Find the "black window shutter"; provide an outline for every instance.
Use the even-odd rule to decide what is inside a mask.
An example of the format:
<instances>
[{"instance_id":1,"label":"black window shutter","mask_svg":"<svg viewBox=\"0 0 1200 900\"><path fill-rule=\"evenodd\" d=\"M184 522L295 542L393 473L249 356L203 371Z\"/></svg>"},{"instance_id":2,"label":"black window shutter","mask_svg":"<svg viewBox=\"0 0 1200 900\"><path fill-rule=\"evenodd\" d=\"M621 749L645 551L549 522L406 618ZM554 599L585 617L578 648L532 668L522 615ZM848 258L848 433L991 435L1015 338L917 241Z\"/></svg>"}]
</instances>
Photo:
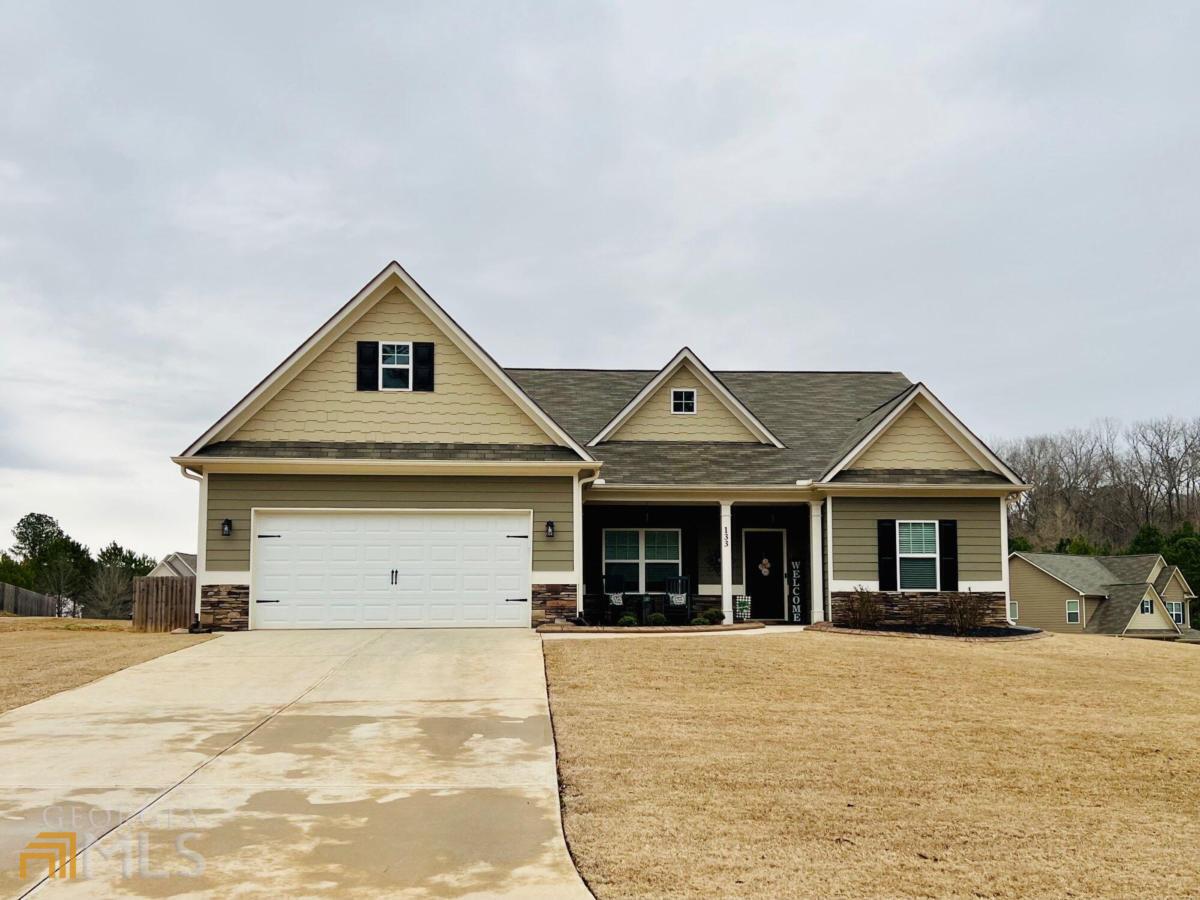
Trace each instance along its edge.
<instances>
[{"instance_id":1,"label":"black window shutter","mask_svg":"<svg viewBox=\"0 0 1200 900\"><path fill-rule=\"evenodd\" d=\"M881 591L897 591L896 524L896 520L877 520L877 546L879 587Z\"/></svg>"},{"instance_id":2,"label":"black window shutter","mask_svg":"<svg viewBox=\"0 0 1200 900\"><path fill-rule=\"evenodd\" d=\"M413 372L412 391L434 391L434 343L413 342Z\"/></svg>"},{"instance_id":3,"label":"black window shutter","mask_svg":"<svg viewBox=\"0 0 1200 900\"><path fill-rule=\"evenodd\" d=\"M938 524L939 557L940 577L940 590L945 591L959 591L958 556L957 525L956 520L940 520Z\"/></svg>"},{"instance_id":4,"label":"black window shutter","mask_svg":"<svg viewBox=\"0 0 1200 900\"><path fill-rule=\"evenodd\" d=\"M357 391L377 391L379 386L379 343L370 341L357 341Z\"/></svg>"}]
</instances>

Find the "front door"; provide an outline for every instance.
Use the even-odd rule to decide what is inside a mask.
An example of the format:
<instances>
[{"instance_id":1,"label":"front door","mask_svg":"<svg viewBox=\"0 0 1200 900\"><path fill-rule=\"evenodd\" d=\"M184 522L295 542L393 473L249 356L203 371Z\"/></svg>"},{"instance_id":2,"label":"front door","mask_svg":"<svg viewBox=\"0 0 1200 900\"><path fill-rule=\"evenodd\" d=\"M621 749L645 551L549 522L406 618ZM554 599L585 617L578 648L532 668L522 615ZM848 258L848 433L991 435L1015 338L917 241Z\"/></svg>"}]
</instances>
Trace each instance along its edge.
<instances>
[{"instance_id":1,"label":"front door","mask_svg":"<svg viewBox=\"0 0 1200 900\"><path fill-rule=\"evenodd\" d=\"M744 539L744 581L746 593L751 597L751 618L781 620L785 618L785 604L786 566L784 558L784 532L780 530L748 530L743 531Z\"/></svg>"}]
</instances>

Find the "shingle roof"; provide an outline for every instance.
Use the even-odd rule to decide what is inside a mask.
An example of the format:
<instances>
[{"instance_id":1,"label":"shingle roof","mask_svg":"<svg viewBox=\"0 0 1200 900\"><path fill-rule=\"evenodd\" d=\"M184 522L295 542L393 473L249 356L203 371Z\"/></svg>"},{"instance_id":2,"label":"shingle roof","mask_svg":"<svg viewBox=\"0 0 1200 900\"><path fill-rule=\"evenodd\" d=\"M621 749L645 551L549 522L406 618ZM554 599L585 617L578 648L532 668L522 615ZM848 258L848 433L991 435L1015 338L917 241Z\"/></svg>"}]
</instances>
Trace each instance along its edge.
<instances>
[{"instance_id":1,"label":"shingle roof","mask_svg":"<svg viewBox=\"0 0 1200 900\"><path fill-rule=\"evenodd\" d=\"M763 484L791 484L800 479L818 478L885 417L915 387L903 374L895 372L785 372L721 371L713 373L786 446L781 449L756 443L608 441L589 450L604 463L603 477L607 483L648 484L662 483ZM505 371L580 444L590 440L658 373L653 370L512 369ZM957 481L976 481L971 474Z\"/></svg>"},{"instance_id":2,"label":"shingle roof","mask_svg":"<svg viewBox=\"0 0 1200 900\"><path fill-rule=\"evenodd\" d=\"M1159 558L1159 554L1143 554L1139 555L1109 556L1095 557L1115 575L1114 582L1127 583L1148 582L1150 574Z\"/></svg>"},{"instance_id":3,"label":"shingle roof","mask_svg":"<svg viewBox=\"0 0 1200 900\"><path fill-rule=\"evenodd\" d=\"M578 456L570 448L553 445L353 442L236 441L225 441L204 446L197 455L218 457L316 459L326 458L347 459L362 459L532 461L579 460Z\"/></svg>"},{"instance_id":4,"label":"shingle roof","mask_svg":"<svg viewBox=\"0 0 1200 900\"><path fill-rule=\"evenodd\" d=\"M1084 630L1089 633L1112 634L1119 634L1124 631L1134 613L1150 586L1145 582L1130 584L1115 584L1109 586L1108 598L1100 603L1088 622Z\"/></svg>"},{"instance_id":5,"label":"shingle roof","mask_svg":"<svg viewBox=\"0 0 1200 900\"><path fill-rule=\"evenodd\" d=\"M984 471L936 470L924 469L853 469L840 472L831 480L836 483L860 483L881 484L892 483L915 484L1005 484L1009 481L999 473Z\"/></svg>"},{"instance_id":6,"label":"shingle roof","mask_svg":"<svg viewBox=\"0 0 1200 900\"><path fill-rule=\"evenodd\" d=\"M1164 567L1155 581L1154 584L1156 590L1161 596L1168 582L1178 567L1169 565Z\"/></svg>"},{"instance_id":7,"label":"shingle roof","mask_svg":"<svg viewBox=\"0 0 1200 900\"><path fill-rule=\"evenodd\" d=\"M1122 581L1100 561L1099 557L1064 554L1038 553L1020 551L1016 554L1049 573L1082 593L1097 596L1106 596L1108 586Z\"/></svg>"}]
</instances>

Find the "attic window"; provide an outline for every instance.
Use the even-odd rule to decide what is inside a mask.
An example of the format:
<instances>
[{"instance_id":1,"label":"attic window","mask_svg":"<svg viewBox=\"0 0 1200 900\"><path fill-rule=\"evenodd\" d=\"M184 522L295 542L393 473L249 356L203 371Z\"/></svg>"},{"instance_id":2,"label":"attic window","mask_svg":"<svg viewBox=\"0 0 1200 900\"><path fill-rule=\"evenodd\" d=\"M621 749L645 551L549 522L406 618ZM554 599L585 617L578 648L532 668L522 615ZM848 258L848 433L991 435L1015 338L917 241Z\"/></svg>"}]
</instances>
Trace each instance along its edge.
<instances>
[{"instance_id":1,"label":"attic window","mask_svg":"<svg viewBox=\"0 0 1200 900\"><path fill-rule=\"evenodd\" d=\"M1152 598L1144 597L1141 603L1141 613L1144 615L1149 615L1153 613L1153 602Z\"/></svg>"},{"instance_id":2,"label":"attic window","mask_svg":"<svg viewBox=\"0 0 1200 900\"><path fill-rule=\"evenodd\" d=\"M408 391L412 389L411 371L412 351L412 342L394 342L390 343L380 343L379 390Z\"/></svg>"},{"instance_id":3,"label":"attic window","mask_svg":"<svg viewBox=\"0 0 1200 900\"><path fill-rule=\"evenodd\" d=\"M696 389L673 389L671 393L671 410L672 414L690 415L696 413Z\"/></svg>"}]
</instances>

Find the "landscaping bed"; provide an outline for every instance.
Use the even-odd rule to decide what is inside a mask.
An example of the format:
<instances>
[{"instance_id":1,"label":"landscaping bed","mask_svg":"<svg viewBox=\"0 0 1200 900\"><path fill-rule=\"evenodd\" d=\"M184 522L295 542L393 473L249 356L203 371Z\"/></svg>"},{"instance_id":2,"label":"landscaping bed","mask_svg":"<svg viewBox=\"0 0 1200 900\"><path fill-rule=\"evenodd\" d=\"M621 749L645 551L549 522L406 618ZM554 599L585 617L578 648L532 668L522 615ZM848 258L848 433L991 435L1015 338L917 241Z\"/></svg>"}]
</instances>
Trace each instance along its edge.
<instances>
[{"instance_id":1,"label":"landscaping bed","mask_svg":"<svg viewBox=\"0 0 1200 900\"><path fill-rule=\"evenodd\" d=\"M966 641L1002 641L1027 640L1050 636L1045 632L1032 628L984 626L958 634L951 626L942 625L922 626L889 625L876 627L853 627L838 625L828 622L820 622L806 627L811 630L831 633L910 638L925 638Z\"/></svg>"},{"instance_id":2,"label":"landscaping bed","mask_svg":"<svg viewBox=\"0 0 1200 900\"><path fill-rule=\"evenodd\" d=\"M755 630L764 628L764 624L757 622L747 623L696 625L656 626L647 625L643 626L597 625L578 625L570 623L547 623L537 627L538 633L619 633L623 634L636 633L662 634L667 633L694 633Z\"/></svg>"}]
</instances>

